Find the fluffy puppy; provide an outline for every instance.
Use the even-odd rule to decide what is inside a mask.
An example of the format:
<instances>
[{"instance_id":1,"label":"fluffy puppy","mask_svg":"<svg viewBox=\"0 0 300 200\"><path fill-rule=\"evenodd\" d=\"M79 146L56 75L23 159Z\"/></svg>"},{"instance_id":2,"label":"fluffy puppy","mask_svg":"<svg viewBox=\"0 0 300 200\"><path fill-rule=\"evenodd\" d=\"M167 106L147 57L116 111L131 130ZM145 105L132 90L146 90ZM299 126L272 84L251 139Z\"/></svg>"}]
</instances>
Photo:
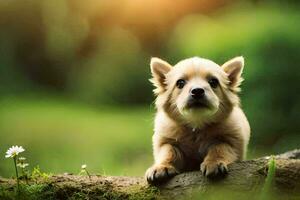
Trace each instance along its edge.
<instances>
[{"instance_id":1,"label":"fluffy puppy","mask_svg":"<svg viewBox=\"0 0 300 200\"><path fill-rule=\"evenodd\" d=\"M181 172L200 169L205 176L212 176L223 175L227 173L227 165L244 158L250 135L250 128L247 120L240 106L238 94L241 81L243 80L241 76L244 64L244 57L237 57L230 60L221 66L210 60L197 57L192 57L181 61L174 66L158 58L152 58L150 66L153 77L150 81L155 85L156 105L157 111L155 119L155 123L153 139L153 147L155 164L146 171L146 178L149 183L154 184L160 183Z\"/></svg>"}]
</instances>

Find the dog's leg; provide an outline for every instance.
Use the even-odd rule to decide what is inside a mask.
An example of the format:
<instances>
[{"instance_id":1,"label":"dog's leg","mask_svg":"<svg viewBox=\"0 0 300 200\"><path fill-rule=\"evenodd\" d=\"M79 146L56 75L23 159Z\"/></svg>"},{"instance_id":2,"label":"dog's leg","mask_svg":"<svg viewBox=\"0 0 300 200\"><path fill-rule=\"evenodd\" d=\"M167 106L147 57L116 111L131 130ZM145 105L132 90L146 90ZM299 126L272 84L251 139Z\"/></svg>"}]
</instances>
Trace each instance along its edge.
<instances>
[{"instance_id":1,"label":"dog's leg","mask_svg":"<svg viewBox=\"0 0 300 200\"><path fill-rule=\"evenodd\" d=\"M183 163L183 158L182 154L178 148L173 146L170 144L163 144L163 145L159 147L155 153L155 164L146 171L146 175L145 175L148 182L152 184L158 184L165 181L179 173L179 171L182 167Z\"/></svg>"},{"instance_id":2,"label":"dog's leg","mask_svg":"<svg viewBox=\"0 0 300 200\"><path fill-rule=\"evenodd\" d=\"M233 147L228 144L224 143L220 143L222 144L218 144L211 146L208 150L208 152L201 165L201 170L203 174L203 175L211 177L226 174L228 170L227 165L237 160L238 156L236 152Z\"/></svg>"}]
</instances>

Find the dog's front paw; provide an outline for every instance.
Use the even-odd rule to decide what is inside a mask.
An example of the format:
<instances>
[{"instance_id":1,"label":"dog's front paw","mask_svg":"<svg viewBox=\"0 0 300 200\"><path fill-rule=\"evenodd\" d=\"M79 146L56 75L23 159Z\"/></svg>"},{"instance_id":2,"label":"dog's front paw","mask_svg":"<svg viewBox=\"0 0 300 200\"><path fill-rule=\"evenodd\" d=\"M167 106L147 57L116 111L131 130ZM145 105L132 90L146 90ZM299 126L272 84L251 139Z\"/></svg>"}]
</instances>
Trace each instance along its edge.
<instances>
[{"instance_id":1,"label":"dog's front paw","mask_svg":"<svg viewBox=\"0 0 300 200\"><path fill-rule=\"evenodd\" d=\"M227 174L228 173L228 169L226 164L224 162L220 161L204 161L201 165L201 170L204 176L211 177L223 176Z\"/></svg>"},{"instance_id":2,"label":"dog's front paw","mask_svg":"<svg viewBox=\"0 0 300 200\"><path fill-rule=\"evenodd\" d=\"M165 165L159 164L161 165L155 165L149 168L146 172L145 176L149 184L157 184L165 182L165 181L174 176L177 174L178 174L178 172L175 167L174 167L171 165Z\"/></svg>"}]
</instances>

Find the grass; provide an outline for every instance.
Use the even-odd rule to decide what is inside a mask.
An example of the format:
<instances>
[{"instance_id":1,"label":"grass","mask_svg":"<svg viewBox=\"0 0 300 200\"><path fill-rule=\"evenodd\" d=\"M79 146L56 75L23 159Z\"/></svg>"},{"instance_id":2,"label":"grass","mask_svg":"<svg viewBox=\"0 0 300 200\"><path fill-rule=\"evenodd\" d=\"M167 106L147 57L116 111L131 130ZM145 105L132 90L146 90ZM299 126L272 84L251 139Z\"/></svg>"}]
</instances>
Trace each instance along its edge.
<instances>
[{"instance_id":1,"label":"grass","mask_svg":"<svg viewBox=\"0 0 300 200\"><path fill-rule=\"evenodd\" d=\"M0 176L7 177L15 176L10 160L4 158L5 152L11 145L22 145L26 150L22 156L25 156L30 164L30 169L33 170L35 166L39 166L42 171L55 174L58 173L70 172L76 174L80 172L82 164L87 164L87 168L90 173L96 173L104 175L119 175L142 176L147 168L152 164L152 154L151 139L152 135L154 110L152 107L94 107L71 102L65 99L61 99L50 97L27 98L23 97L7 97L0 99ZM267 149L262 150L256 146L248 150L248 159L268 154Z\"/></svg>"},{"instance_id":2,"label":"grass","mask_svg":"<svg viewBox=\"0 0 300 200\"><path fill-rule=\"evenodd\" d=\"M96 173L114 175L131 175L142 176L147 167L151 164L152 160L151 144L152 130L152 117L153 109L149 108L129 108L106 107L96 108L66 101L48 98L21 98L11 97L0 100L0 176L8 177L13 175L11 164L11 160L4 159L5 152L10 146L15 144L23 146L26 150L23 155L28 159L31 169L38 164L43 171L55 173L72 172L78 174L82 164L87 164L89 172Z\"/></svg>"},{"instance_id":3,"label":"grass","mask_svg":"<svg viewBox=\"0 0 300 200\"><path fill-rule=\"evenodd\" d=\"M274 196L276 196L272 194L272 190L274 186L274 180L275 176L276 164L274 156L271 156L269 160L268 165L267 177L266 177L264 185L261 192L260 200L269 200L274 199Z\"/></svg>"},{"instance_id":4,"label":"grass","mask_svg":"<svg viewBox=\"0 0 300 200\"><path fill-rule=\"evenodd\" d=\"M44 172L41 172L39 168L35 168L29 177L29 181L27 183L21 180L20 186L16 187L16 181L1 182L0 187L0 199L15 200L13 199L24 200L57 199L107 199L116 200L120 199L137 200L149 200L160 199L160 193L159 189L153 186L149 186L136 184L130 184L126 186L122 187L109 181L100 181L87 183L79 183L77 178L73 175L73 182L67 179L63 182L60 178L53 182L52 175Z\"/></svg>"}]
</instances>

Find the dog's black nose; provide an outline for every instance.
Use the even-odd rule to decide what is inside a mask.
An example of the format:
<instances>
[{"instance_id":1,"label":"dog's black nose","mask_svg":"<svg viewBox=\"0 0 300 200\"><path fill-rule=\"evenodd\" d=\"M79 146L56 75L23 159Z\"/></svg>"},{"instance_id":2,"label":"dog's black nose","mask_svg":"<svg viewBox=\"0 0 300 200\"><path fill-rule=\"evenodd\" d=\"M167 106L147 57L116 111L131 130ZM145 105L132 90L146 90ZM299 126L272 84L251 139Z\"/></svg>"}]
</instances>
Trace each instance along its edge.
<instances>
[{"instance_id":1,"label":"dog's black nose","mask_svg":"<svg viewBox=\"0 0 300 200\"><path fill-rule=\"evenodd\" d=\"M204 97L205 93L204 89L202 88L192 88L192 90L190 92L191 96L195 99L200 99Z\"/></svg>"}]
</instances>

